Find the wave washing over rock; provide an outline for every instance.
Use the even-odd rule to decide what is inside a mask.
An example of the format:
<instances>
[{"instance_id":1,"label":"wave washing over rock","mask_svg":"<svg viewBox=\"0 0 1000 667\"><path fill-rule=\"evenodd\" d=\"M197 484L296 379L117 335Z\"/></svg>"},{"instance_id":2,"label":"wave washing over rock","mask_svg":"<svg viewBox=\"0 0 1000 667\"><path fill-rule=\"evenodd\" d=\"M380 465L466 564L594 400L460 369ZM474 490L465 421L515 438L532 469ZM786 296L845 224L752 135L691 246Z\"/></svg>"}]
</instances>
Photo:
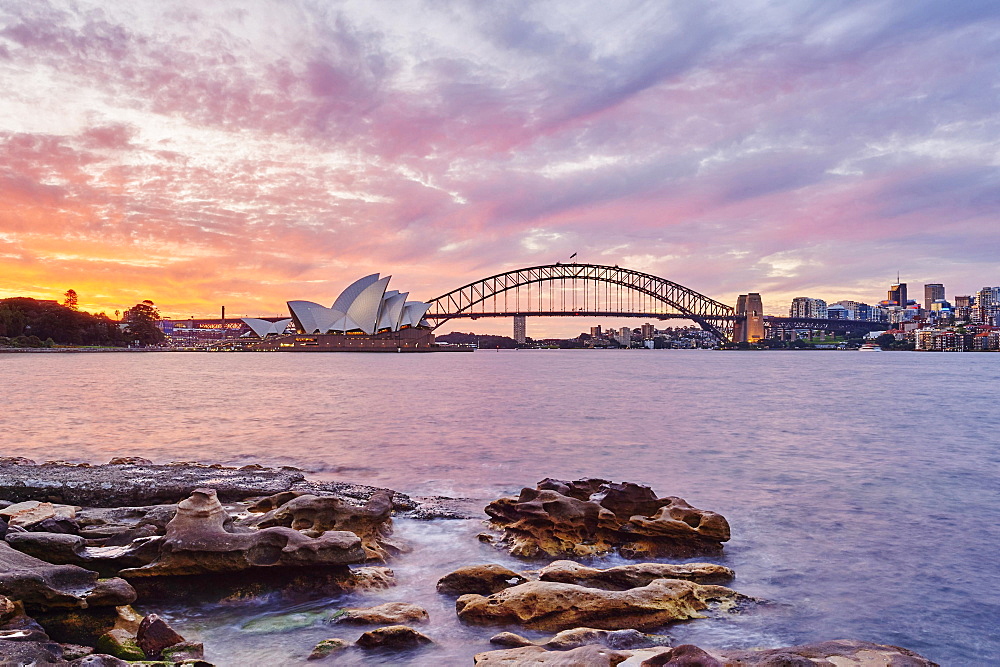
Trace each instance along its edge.
<instances>
[{"instance_id":1,"label":"wave washing over rock","mask_svg":"<svg viewBox=\"0 0 1000 667\"><path fill-rule=\"evenodd\" d=\"M390 564L412 558L411 546L393 535L393 519L468 519L460 502L445 498L415 499L388 489L307 480L303 471L249 466L239 469L188 463L154 465L140 458L123 458L103 466L54 462L38 465L26 459L0 459L0 661L4 664L126 665L130 661L158 661L162 664L206 665L205 652L220 664L232 664L223 653L186 638L160 614L174 605L200 603L209 615L270 600L288 611L243 627L246 632L272 633L319 625L356 638L330 637L304 648L309 660L339 664L437 664L434 615L406 600L333 608L301 607L302 602L360 600L398 584ZM480 537L540 566L518 572L495 563L471 562L438 579L415 582L447 600L454 599L456 619L470 627L492 628L494 651L483 645L468 645L468 663L488 665L923 665L935 664L903 648L853 640L819 641L812 644L751 651L673 644L661 631L672 623L712 617L722 623L735 614L753 614L766 603L730 589L737 573L716 563L651 560L719 554L731 533L723 516L693 507L678 497L659 497L644 485L593 479L573 481L547 480L513 498L500 498L485 507L494 533ZM609 554L639 562L600 568L593 557ZM524 632L558 632L550 638L523 636Z\"/></svg>"}]
</instances>

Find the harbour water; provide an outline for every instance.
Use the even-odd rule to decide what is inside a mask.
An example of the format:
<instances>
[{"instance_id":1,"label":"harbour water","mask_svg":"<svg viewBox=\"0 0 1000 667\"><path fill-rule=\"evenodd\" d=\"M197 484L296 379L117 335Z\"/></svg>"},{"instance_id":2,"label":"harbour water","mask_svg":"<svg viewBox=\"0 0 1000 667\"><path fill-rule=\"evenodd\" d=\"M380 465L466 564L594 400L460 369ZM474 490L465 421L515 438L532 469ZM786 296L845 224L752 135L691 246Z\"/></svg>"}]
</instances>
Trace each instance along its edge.
<instances>
[{"instance_id":1,"label":"harbour water","mask_svg":"<svg viewBox=\"0 0 1000 667\"><path fill-rule=\"evenodd\" d=\"M664 629L678 641L721 647L778 646L840 638L857 638L907 647L943 664L989 664L1000 654L1000 410L1000 354L536 350L449 355L291 354L236 354L0 355L2 455L98 462L120 455L140 455L158 462L193 460L234 464L295 465L315 477L387 486L408 494L474 498L479 506L543 479L592 477L639 482L727 516L734 534L718 561L736 570L735 589L770 602L740 615L691 621ZM461 626L455 618L452 600L434 593L435 579L461 565L493 561L524 570L539 564L518 562L476 539L480 521L397 521L397 534L414 548L392 563L400 585L391 590L315 602L318 609L399 600L420 603L431 612L431 623L422 630L438 643L417 653L376 658L388 663L468 665L497 629ZM303 660L317 640L338 635L351 641L362 631L317 625L276 633L259 632L260 622L279 608L249 605L222 609L191 607L160 610L186 633L206 642L207 658L220 665L293 664Z\"/></svg>"}]
</instances>

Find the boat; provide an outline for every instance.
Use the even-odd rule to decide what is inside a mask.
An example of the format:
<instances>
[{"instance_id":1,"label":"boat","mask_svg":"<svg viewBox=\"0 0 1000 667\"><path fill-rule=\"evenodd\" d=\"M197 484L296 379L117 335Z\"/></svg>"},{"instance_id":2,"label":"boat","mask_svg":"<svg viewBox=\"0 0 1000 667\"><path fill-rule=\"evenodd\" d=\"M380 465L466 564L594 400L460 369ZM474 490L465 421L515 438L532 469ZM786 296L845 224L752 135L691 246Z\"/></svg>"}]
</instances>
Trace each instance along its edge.
<instances>
[{"instance_id":1,"label":"boat","mask_svg":"<svg viewBox=\"0 0 1000 667\"><path fill-rule=\"evenodd\" d=\"M874 341L865 341L861 346L858 351L876 351L881 352L882 348Z\"/></svg>"}]
</instances>

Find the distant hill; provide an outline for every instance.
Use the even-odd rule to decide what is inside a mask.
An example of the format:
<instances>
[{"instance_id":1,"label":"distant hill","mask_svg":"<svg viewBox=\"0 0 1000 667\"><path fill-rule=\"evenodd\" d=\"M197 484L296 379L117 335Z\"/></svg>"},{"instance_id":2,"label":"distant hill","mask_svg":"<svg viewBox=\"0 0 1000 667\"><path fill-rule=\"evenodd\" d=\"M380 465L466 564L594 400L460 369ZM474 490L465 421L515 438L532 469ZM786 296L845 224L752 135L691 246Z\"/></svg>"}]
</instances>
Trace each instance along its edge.
<instances>
[{"instance_id":1,"label":"distant hill","mask_svg":"<svg viewBox=\"0 0 1000 667\"><path fill-rule=\"evenodd\" d=\"M35 347L43 345L47 341L61 345L92 345L115 346L125 344L124 336L115 322L103 314L95 315L70 308L53 301L40 300L24 297L0 299L0 346Z\"/></svg>"},{"instance_id":2,"label":"distant hill","mask_svg":"<svg viewBox=\"0 0 1000 667\"><path fill-rule=\"evenodd\" d=\"M452 333L436 336L435 341L454 344L478 344L481 348L488 349L493 349L497 348L506 349L514 349L518 347L517 343L510 337L495 335L485 335L470 333L452 332Z\"/></svg>"}]
</instances>

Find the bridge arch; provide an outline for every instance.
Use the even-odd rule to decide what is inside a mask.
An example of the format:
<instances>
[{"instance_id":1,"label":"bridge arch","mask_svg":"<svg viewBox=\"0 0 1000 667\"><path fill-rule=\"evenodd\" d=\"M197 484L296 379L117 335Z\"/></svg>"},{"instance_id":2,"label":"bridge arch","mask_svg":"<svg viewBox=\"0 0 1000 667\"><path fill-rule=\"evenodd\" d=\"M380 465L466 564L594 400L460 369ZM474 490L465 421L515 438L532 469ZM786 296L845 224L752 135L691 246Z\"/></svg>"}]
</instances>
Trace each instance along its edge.
<instances>
[{"instance_id":1,"label":"bridge arch","mask_svg":"<svg viewBox=\"0 0 1000 667\"><path fill-rule=\"evenodd\" d=\"M517 315L548 316L609 316L690 319L725 342L731 340L736 313L732 307L710 298L680 284L646 273L614 266L573 263L567 264L557 263L511 270L472 282L429 301L431 305L424 318L437 322L434 328L453 318L510 317ZM636 307L633 300L624 305L622 290L641 295L640 303L647 307ZM531 307L522 307L520 288L540 287L536 296L529 292L527 299ZM549 286L548 304L544 303L542 286ZM505 299L502 308L495 303L502 294ZM513 306L509 305L511 292L517 295ZM486 307L491 300L493 305L492 311ZM537 304L530 303L537 295ZM567 295L573 296L567 305ZM567 282L573 287L567 291ZM603 286L606 290L594 289Z\"/></svg>"}]
</instances>

